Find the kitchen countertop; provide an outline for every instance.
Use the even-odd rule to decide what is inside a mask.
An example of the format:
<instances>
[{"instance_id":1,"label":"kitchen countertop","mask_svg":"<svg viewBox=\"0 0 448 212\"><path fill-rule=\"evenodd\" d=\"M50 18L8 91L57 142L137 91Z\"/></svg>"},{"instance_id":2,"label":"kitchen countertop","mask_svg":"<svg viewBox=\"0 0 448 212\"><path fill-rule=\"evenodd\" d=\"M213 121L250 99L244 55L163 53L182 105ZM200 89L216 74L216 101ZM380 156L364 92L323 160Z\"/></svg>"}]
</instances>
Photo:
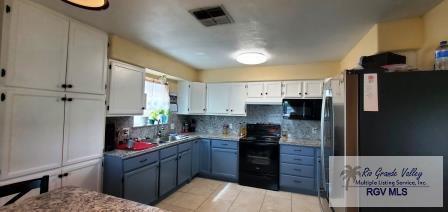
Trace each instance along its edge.
<instances>
[{"instance_id":1,"label":"kitchen countertop","mask_svg":"<svg viewBox=\"0 0 448 212\"><path fill-rule=\"evenodd\" d=\"M123 199L77 187L65 187L37 196L29 198L20 202L9 205L8 206L0 207L1 212L17 211L21 212L34 211L135 211L158 212L164 212L164 210L154 207Z\"/></svg>"},{"instance_id":2,"label":"kitchen countertop","mask_svg":"<svg viewBox=\"0 0 448 212\"><path fill-rule=\"evenodd\" d=\"M138 151L122 150L114 150L104 153L105 156L111 156L120 157L124 159L159 150L164 148L191 141L197 139L213 139L222 140L235 141L239 141L240 137L236 135L211 134L198 133L189 133L181 135L187 135L187 138L182 139L168 143L160 144L155 147L143 150ZM318 140L305 139L295 138L281 138L279 143L282 144L295 145L313 147L320 147L320 141Z\"/></svg>"},{"instance_id":3,"label":"kitchen countertop","mask_svg":"<svg viewBox=\"0 0 448 212\"><path fill-rule=\"evenodd\" d=\"M294 145L312 147L320 147L321 145L321 144L320 140L315 139L311 139L293 138L281 138L280 142L279 143L281 144Z\"/></svg>"}]
</instances>

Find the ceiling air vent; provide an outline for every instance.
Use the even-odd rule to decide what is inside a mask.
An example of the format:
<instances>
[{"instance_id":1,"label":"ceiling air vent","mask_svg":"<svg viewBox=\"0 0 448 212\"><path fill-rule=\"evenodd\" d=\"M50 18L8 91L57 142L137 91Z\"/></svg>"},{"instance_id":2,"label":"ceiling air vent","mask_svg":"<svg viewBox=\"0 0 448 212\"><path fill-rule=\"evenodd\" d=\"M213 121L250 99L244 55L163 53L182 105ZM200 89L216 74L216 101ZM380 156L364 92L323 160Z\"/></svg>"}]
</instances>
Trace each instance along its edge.
<instances>
[{"instance_id":1,"label":"ceiling air vent","mask_svg":"<svg viewBox=\"0 0 448 212\"><path fill-rule=\"evenodd\" d=\"M232 17L231 17L222 5L218 6L202 8L201 8L190 10L189 12L205 26L208 27L217 25L228 24L232 23L233 21Z\"/></svg>"}]
</instances>

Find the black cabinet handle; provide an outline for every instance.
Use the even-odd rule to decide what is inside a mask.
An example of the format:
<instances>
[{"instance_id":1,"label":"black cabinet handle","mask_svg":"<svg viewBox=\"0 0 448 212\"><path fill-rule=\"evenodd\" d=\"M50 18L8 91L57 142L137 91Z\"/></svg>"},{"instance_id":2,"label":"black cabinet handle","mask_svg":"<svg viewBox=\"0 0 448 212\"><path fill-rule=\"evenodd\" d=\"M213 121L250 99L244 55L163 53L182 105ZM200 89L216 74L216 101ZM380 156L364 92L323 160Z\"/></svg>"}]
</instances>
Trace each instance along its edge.
<instances>
[{"instance_id":1,"label":"black cabinet handle","mask_svg":"<svg viewBox=\"0 0 448 212\"><path fill-rule=\"evenodd\" d=\"M63 176L64 175L60 174L59 173L58 178L62 178Z\"/></svg>"},{"instance_id":2,"label":"black cabinet handle","mask_svg":"<svg viewBox=\"0 0 448 212\"><path fill-rule=\"evenodd\" d=\"M226 113L227 112L230 110L226 109Z\"/></svg>"},{"instance_id":3,"label":"black cabinet handle","mask_svg":"<svg viewBox=\"0 0 448 212\"><path fill-rule=\"evenodd\" d=\"M301 91L300 93L299 91L299 95L302 95Z\"/></svg>"},{"instance_id":4,"label":"black cabinet handle","mask_svg":"<svg viewBox=\"0 0 448 212\"><path fill-rule=\"evenodd\" d=\"M306 93L305 91L305 95L308 95L307 91Z\"/></svg>"},{"instance_id":5,"label":"black cabinet handle","mask_svg":"<svg viewBox=\"0 0 448 212\"><path fill-rule=\"evenodd\" d=\"M145 110L145 107L142 107L142 110Z\"/></svg>"},{"instance_id":6,"label":"black cabinet handle","mask_svg":"<svg viewBox=\"0 0 448 212\"><path fill-rule=\"evenodd\" d=\"M68 173L64 173L63 176L66 177L70 174Z\"/></svg>"},{"instance_id":7,"label":"black cabinet handle","mask_svg":"<svg viewBox=\"0 0 448 212\"><path fill-rule=\"evenodd\" d=\"M67 101L71 102L72 100L73 102L73 98L67 98Z\"/></svg>"},{"instance_id":8,"label":"black cabinet handle","mask_svg":"<svg viewBox=\"0 0 448 212\"><path fill-rule=\"evenodd\" d=\"M146 159L141 160L138 162L142 163L147 161L149 159L146 158Z\"/></svg>"},{"instance_id":9,"label":"black cabinet handle","mask_svg":"<svg viewBox=\"0 0 448 212\"><path fill-rule=\"evenodd\" d=\"M231 109L231 112L233 112L233 109Z\"/></svg>"},{"instance_id":10,"label":"black cabinet handle","mask_svg":"<svg viewBox=\"0 0 448 212\"><path fill-rule=\"evenodd\" d=\"M66 84L62 84L61 87L63 88L67 88L67 85Z\"/></svg>"},{"instance_id":11,"label":"black cabinet handle","mask_svg":"<svg viewBox=\"0 0 448 212\"><path fill-rule=\"evenodd\" d=\"M67 98L66 97L62 97L61 100L63 101L67 101Z\"/></svg>"},{"instance_id":12,"label":"black cabinet handle","mask_svg":"<svg viewBox=\"0 0 448 212\"><path fill-rule=\"evenodd\" d=\"M263 93L261 93L261 96L263 96Z\"/></svg>"},{"instance_id":13,"label":"black cabinet handle","mask_svg":"<svg viewBox=\"0 0 448 212\"><path fill-rule=\"evenodd\" d=\"M267 95L268 95L268 92L264 93Z\"/></svg>"},{"instance_id":14,"label":"black cabinet handle","mask_svg":"<svg viewBox=\"0 0 448 212\"><path fill-rule=\"evenodd\" d=\"M68 84L67 87L68 88L73 88L73 85L72 84Z\"/></svg>"},{"instance_id":15,"label":"black cabinet handle","mask_svg":"<svg viewBox=\"0 0 448 212\"><path fill-rule=\"evenodd\" d=\"M62 84L61 87L64 88L73 88L73 85L71 84Z\"/></svg>"},{"instance_id":16,"label":"black cabinet handle","mask_svg":"<svg viewBox=\"0 0 448 212\"><path fill-rule=\"evenodd\" d=\"M2 102L5 101L6 97L5 93L2 93L0 98Z\"/></svg>"},{"instance_id":17,"label":"black cabinet handle","mask_svg":"<svg viewBox=\"0 0 448 212\"><path fill-rule=\"evenodd\" d=\"M302 183L302 181L294 180L295 183Z\"/></svg>"},{"instance_id":18,"label":"black cabinet handle","mask_svg":"<svg viewBox=\"0 0 448 212\"><path fill-rule=\"evenodd\" d=\"M295 158L294 160L298 161L302 161L302 159Z\"/></svg>"},{"instance_id":19,"label":"black cabinet handle","mask_svg":"<svg viewBox=\"0 0 448 212\"><path fill-rule=\"evenodd\" d=\"M303 150L299 149L295 149L294 151L298 151L301 152Z\"/></svg>"}]
</instances>

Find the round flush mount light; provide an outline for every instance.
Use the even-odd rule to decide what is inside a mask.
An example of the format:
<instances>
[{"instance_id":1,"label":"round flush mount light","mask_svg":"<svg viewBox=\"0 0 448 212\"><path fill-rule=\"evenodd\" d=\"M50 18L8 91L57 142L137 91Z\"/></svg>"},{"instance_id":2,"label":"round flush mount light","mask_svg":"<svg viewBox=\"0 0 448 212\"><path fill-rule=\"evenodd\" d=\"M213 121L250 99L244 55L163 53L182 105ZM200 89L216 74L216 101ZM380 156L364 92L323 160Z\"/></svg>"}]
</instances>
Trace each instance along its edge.
<instances>
[{"instance_id":1,"label":"round flush mount light","mask_svg":"<svg viewBox=\"0 0 448 212\"><path fill-rule=\"evenodd\" d=\"M62 0L62 1L74 6L85 9L92 10L104 10L108 8L109 6L109 1L107 0Z\"/></svg>"},{"instance_id":2,"label":"round flush mount light","mask_svg":"<svg viewBox=\"0 0 448 212\"><path fill-rule=\"evenodd\" d=\"M261 64L266 62L268 58L268 56L262 53L256 52L245 52L236 56L236 60L240 63L248 65L254 65Z\"/></svg>"}]
</instances>

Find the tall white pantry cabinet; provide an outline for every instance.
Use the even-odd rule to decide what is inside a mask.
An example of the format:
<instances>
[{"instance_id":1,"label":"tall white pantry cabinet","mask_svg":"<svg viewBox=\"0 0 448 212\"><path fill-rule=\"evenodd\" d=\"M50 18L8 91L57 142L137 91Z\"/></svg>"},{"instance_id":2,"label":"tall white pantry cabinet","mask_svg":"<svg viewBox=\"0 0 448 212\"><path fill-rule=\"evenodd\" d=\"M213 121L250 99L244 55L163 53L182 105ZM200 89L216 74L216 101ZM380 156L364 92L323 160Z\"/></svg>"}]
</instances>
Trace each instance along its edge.
<instances>
[{"instance_id":1,"label":"tall white pantry cabinet","mask_svg":"<svg viewBox=\"0 0 448 212\"><path fill-rule=\"evenodd\" d=\"M106 112L105 97L107 74L107 47L108 37L106 33L65 16L28 0L1 0L2 16L1 48L0 103L0 186L24 180L50 175L50 190L61 186L72 185L83 187L97 191L101 191L102 155L104 144L104 133Z\"/></svg>"}]
</instances>

